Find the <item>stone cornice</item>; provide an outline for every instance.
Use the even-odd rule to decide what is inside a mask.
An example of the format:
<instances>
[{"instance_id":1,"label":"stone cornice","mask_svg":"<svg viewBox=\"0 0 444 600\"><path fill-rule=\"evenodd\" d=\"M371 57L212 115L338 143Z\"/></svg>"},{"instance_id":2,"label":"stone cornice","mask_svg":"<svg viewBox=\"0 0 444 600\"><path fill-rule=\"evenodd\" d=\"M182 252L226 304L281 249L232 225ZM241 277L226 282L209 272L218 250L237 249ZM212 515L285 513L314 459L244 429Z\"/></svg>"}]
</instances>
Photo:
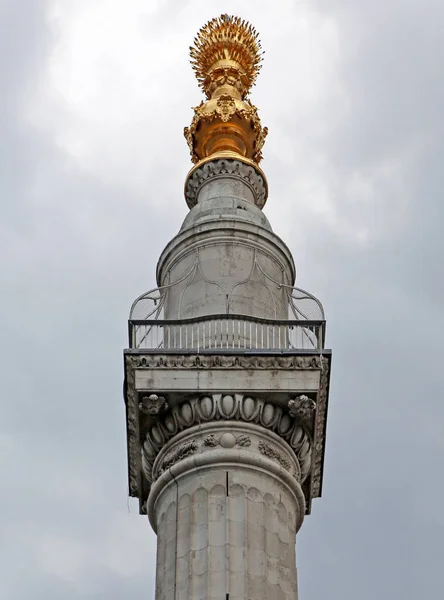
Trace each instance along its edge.
<instances>
[{"instance_id":1,"label":"stone cornice","mask_svg":"<svg viewBox=\"0 0 444 600\"><path fill-rule=\"evenodd\" d=\"M327 362L326 356L322 356L318 353L296 354L292 353L287 355L282 352L274 354L247 354L243 352L236 354L230 350L230 354L224 354L220 352L216 354L204 353L197 354L193 353L186 354L168 353L152 353L133 351L125 351L127 368L140 369L148 368L201 369L211 368L232 369L262 369L285 370L322 370L322 366Z\"/></svg>"},{"instance_id":2,"label":"stone cornice","mask_svg":"<svg viewBox=\"0 0 444 600\"><path fill-rule=\"evenodd\" d=\"M140 497L141 491L141 459L140 444L139 421L139 407L138 394L135 388L135 369L126 367L126 375L125 379L124 390L126 405L127 439L128 462L129 494L132 497Z\"/></svg>"},{"instance_id":3,"label":"stone cornice","mask_svg":"<svg viewBox=\"0 0 444 600\"><path fill-rule=\"evenodd\" d=\"M322 364L320 386L317 405L314 434L314 447L311 479L310 502L312 498L320 497L322 492L322 479L325 448L326 430L329 386L330 378L330 361L323 360Z\"/></svg>"}]
</instances>

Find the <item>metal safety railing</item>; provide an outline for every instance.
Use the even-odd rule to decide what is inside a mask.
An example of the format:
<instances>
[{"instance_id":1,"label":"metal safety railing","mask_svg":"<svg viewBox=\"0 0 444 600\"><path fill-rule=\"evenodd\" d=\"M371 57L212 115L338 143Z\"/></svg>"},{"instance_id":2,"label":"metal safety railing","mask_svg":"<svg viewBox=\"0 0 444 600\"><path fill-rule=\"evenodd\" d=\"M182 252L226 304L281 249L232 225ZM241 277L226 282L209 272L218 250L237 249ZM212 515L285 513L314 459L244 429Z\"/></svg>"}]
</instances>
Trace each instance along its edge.
<instances>
[{"instance_id":1,"label":"metal safety railing","mask_svg":"<svg viewBox=\"0 0 444 600\"><path fill-rule=\"evenodd\" d=\"M190 319L172 320L129 320L129 346L134 349L157 350L191 350L199 352L205 350L304 350L323 350L325 338L325 321L281 320L268 320L239 315L212 315Z\"/></svg>"}]
</instances>

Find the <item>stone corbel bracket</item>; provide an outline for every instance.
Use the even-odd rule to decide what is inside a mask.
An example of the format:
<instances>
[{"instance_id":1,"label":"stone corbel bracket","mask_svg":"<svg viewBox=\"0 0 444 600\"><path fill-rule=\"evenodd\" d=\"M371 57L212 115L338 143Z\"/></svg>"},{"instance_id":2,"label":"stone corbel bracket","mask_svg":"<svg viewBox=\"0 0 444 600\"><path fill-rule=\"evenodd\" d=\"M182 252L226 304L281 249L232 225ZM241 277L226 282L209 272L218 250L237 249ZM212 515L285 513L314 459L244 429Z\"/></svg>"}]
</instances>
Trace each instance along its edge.
<instances>
[{"instance_id":1,"label":"stone corbel bracket","mask_svg":"<svg viewBox=\"0 0 444 600\"><path fill-rule=\"evenodd\" d=\"M143 514L150 487L158 474L153 474L153 465L162 448L176 435L197 424L216 422L220 420L253 423L273 432L289 443L300 465L300 481L306 500L306 513L310 512L312 498L321 496L331 353L295 355L283 354L268 355L156 354L127 350L125 354L125 397L127 417L129 488L130 496L139 498L140 510Z\"/></svg>"}]
</instances>

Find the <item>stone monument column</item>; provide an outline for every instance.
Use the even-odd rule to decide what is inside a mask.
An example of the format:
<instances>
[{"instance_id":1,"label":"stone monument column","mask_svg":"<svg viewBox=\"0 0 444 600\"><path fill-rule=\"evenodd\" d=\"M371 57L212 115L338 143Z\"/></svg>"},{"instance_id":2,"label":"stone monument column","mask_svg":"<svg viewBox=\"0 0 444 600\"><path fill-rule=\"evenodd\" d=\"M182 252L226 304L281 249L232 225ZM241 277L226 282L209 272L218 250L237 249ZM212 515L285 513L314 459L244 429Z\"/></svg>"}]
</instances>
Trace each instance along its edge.
<instances>
[{"instance_id":1,"label":"stone monument column","mask_svg":"<svg viewBox=\"0 0 444 600\"><path fill-rule=\"evenodd\" d=\"M297 598L297 586L295 555L296 532L302 524L305 512L305 500L300 483L307 475L310 465L311 444L308 437L295 418L273 404L241 394L231 395L212 394L207 396L196 396L168 411L148 432L144 447L146 473L155 480L148 499L148 517L158 536L157 579L156 596L158 600L176 599L185 600L191 599L238 600L253 598L259 600ZM162 439L159 432L168 432ZM152 467L149 458L155 455Z\"/></svg>"},{"instance_id":2,"label":"stone monument column","mask_svg":"<svg viewBox=\"0 0 444 600\"><path fill-rule=\"evenodd\" d=\"M139 498L140 513L147 515L157 537L156 600L297 600L296 535L311 507L311 500L321 494L331 351L324 349L325 321L322 305L314 296L294 287L297 272L289 249L273 231L262 210L268 195L268 183L259 163L267 129L261 126L257 110L246 97L259 71L261 55L257 33L251 25L235 17L223 15L202 27L191 49L192 64L207 99L196 108L191 127L184 129L194 164L185 182L185 198L190 210L180 230L162 252L157 267L158 288L141 295L132 305L129 323L130 346L125 352L125 398L127 414L129 494Z\"/></svg>"}]
</instances>

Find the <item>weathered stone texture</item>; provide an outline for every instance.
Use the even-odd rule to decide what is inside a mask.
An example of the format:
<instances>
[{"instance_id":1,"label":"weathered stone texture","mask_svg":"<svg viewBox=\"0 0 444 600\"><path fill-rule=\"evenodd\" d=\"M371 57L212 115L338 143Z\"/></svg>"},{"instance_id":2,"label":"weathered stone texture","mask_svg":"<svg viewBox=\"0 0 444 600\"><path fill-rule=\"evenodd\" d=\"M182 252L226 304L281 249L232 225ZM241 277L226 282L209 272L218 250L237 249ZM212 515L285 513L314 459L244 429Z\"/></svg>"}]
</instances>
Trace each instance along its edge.
<instances>
[{"instance_id":1,"label":"weathered stone texture","mask_svg":"<svg viewBox=\"0 0 444 600\"><path fill-rule=\"evenodd\" d=\"M158 544L157 585L156 600L225 600L228 593L230 599L247 600L296 600L297 594L295 560L296 516L297 506L291 491L275 477L263 472L247 470L240 467L235 469L216 469L190 473L169 485L160 496L156 504Z\"/></svg>"},{"instance_id":2,"label":"weathered stone texture","mask_svg":"<svg viewBox=\"0 0 444 600\"><path fill-rule=\"evenodd\" d=\"M272 230L261 210L254 204L255 188L239 174L221 176L214 172L204 179L198 192L196 205L186 218L180 232L166 247L159 260L157 274L159 286L166 286L173 282L180 282L174 286L174 293L167 296L165 304L165 315L168 319L196 317L206 315L232 313L272 319L288 319L288 297L287 288L280 285L293 286L295 278L295 268L291 254L285 244Z\"/></svg>"},{"instance_id":3,"label":"weathered stone texture","mask_svg":"<svg viewBox=\"0 0 444 600\"><path fill-rule=\"evenodd\" d=\"M145 352L136 345L125 355L130 494L139 497L141 513L146 513L158 537L156 584L156 600L297 600L296 536L313 497L320 495L321 489L330 360L329 351L323 351L323 338L307 351L290 340L290 328L284 330L277 346L257 343L263 333L257 320L279 327L289 319L289 314L310 323L304 312L296 312L292 294L296 273L292 255L261 212L267 193L266 180L251 167L222 159L198 168L188 182L186 193L191 210L178 234L166 247L159 259L157 270L160 304L165 320L161 326L170 333ZM228 315L235 316L225 334L225 347L217 346L216 315ZM207 328L189 329L191 337L183 339L177 320L204 317Z\"/></svg>"}]
</instances>

